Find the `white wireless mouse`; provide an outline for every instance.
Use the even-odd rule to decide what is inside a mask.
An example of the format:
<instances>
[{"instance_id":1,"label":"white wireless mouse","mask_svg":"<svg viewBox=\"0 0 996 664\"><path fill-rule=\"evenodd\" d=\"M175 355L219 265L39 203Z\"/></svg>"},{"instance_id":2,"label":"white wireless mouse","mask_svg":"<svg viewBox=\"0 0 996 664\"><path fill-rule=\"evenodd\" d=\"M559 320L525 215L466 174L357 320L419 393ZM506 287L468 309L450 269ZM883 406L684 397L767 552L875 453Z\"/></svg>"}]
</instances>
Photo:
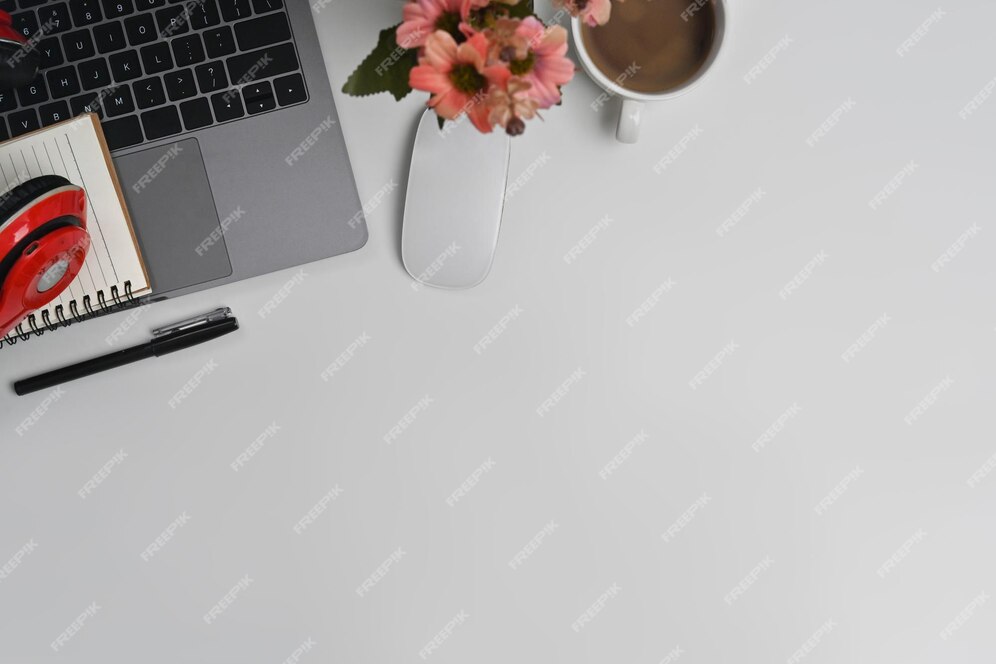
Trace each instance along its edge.
<instances>
[{"instance_id":1,"label":"white wireless mouse","mask_svg":"<svg viewBox=\"0 0 996 664\"><path fill-rule=\"evenodd\" d=\"M499 129L491 134L481 134L467 118L448 122L440 130L435 112L427 108L421 119L416 135L408 183L402 231L402 257L405 268L416 281L439 288L461 289L476 286L488 275L494 258L504 203L510 151L510 137Z\"/></svg>"}]
</instances>

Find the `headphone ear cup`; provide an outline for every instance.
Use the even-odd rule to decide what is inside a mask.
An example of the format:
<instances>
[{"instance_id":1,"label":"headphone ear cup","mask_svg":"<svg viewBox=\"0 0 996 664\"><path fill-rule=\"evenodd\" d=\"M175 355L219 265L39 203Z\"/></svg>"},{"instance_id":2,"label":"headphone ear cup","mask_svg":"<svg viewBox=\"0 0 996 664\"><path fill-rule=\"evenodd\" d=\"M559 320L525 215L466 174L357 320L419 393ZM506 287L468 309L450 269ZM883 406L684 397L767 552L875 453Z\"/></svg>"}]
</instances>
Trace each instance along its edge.
<instances>
[{"instance_id":1,"label":"headphone ear cup","mask_svg":"<svg viewBox=\"0 0 996 664\"><path fill-rule=\"evenodd\" d=\"M0 41L0 90L7 90L26 85L36 78L39 69L40 55L36 48L27 49L24 45L6 41Z\"/></svg>"},{"instance_id":2,"label":"headphone ear cup","mask_svg":"<svg viewBox=\"0 0 996 664\"><path fill-rule=\"evenodd\" d=\"M72 184L68 179L57 175L45 175L33 178L16 186L0 197L0 227L9 220L9 218L38 196L58 188Z\"/></svg>"}]
</instances>

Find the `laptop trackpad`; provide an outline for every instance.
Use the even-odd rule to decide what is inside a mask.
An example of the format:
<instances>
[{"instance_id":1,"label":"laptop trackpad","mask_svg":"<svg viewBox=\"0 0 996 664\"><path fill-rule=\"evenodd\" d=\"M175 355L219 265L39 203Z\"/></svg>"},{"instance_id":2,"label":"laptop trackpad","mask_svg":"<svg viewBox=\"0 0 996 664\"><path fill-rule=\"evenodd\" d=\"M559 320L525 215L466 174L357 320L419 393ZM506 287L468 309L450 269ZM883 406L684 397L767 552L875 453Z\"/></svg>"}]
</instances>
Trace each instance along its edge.
<instances>
[{"instance_id":1,"label":"laptop trackpad","mask_svg":"<svg viewBox=\"0 0 996 664\"><path fill-rule=\"evenodd\" d=\"M228 276L233 273L223 234L225 225L219 219L199 147L196 139L186 139L113 159L149 273L155 295Z\"/></svg>"}]
</instances>

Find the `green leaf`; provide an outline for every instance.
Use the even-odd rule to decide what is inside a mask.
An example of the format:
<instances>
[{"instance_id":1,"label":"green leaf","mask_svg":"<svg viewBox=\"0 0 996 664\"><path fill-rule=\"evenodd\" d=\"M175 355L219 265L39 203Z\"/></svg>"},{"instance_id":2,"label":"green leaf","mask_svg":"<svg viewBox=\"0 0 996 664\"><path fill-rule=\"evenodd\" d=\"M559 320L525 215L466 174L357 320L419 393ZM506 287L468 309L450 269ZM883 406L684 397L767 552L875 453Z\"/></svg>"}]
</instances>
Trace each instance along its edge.
<instances>
[{"instance_id":1,"label":"green leaf","mask_svg":"<svg viewBox=\"0 0 996 664\"><path fill-rule=\"evenodd\" d=\"M380 31L377 45L348 78L342 90L346 94L359 97L385 92L391 93L396 100L401 100L412 90L409 84L409 73L417 63L418 49L405 49L397 46L396 35L398 25Z\"/></svg>"},{"instance_id":2,"label":"green leaf","mask_svg":"<svg viewBox=\"0 0 996 664\"><path fill-rule=\"evenodd\" d=\"M509 7L509 15L510 17L523 19L534 14L534 4L533 0L522 0L517 4Z\"/></svg>"},{"instance_id":3,"label":"green leaf","mask_svg":"<svg viewBox=\"0 0 996 664\"><path fill-rule=\"evenodd\" d=\"M441 132L443 130L446 119L441 116L437 116L438 127Z\"/></svg>"}]
</instances>

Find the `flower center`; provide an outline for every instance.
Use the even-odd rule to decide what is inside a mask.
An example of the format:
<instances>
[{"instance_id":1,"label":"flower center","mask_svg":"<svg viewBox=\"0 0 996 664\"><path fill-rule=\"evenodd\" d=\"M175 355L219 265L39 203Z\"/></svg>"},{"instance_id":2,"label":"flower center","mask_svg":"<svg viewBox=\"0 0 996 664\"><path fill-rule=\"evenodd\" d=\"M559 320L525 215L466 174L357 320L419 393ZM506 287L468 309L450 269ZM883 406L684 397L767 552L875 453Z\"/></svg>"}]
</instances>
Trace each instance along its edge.
<instances>
[{"instance_id":1,"label":"flower center","mask_svg":"<svg viewBox=\"0 0 996 664\"><path fill-rule=\"evenodd\" d=\"M461 17L458 13L450 12L443 12L438 17L435 24L435 28L449 33L459 43L463 42L466 38L459 29L459 25L461 21Z\"/></svg>"},{"instance_id":2,"label":"flower center","mask_svg":"<svg viewBox=\"0 0 996 664\"><path fill-rule=\"evenodd\" d=\"M513 75L520 76L529 73L533 68L535 61L535 56L533 52L529 51L526 57L520 60L512 60L509 64L509 69Z\"/></svg>"},{"instance_id":3,"label":"flower center","mask_svg":"<svg viewBox=\"0 0 996 664\"><path fill-rule=\"evenodd\" d=\"M468 94L475 93L485 88L487 84L487 79L481 74L476 69L472 64L460 64L453 67L450 73L450 78L455 88L461 92Z\"/></svg>"}]
</instances>

